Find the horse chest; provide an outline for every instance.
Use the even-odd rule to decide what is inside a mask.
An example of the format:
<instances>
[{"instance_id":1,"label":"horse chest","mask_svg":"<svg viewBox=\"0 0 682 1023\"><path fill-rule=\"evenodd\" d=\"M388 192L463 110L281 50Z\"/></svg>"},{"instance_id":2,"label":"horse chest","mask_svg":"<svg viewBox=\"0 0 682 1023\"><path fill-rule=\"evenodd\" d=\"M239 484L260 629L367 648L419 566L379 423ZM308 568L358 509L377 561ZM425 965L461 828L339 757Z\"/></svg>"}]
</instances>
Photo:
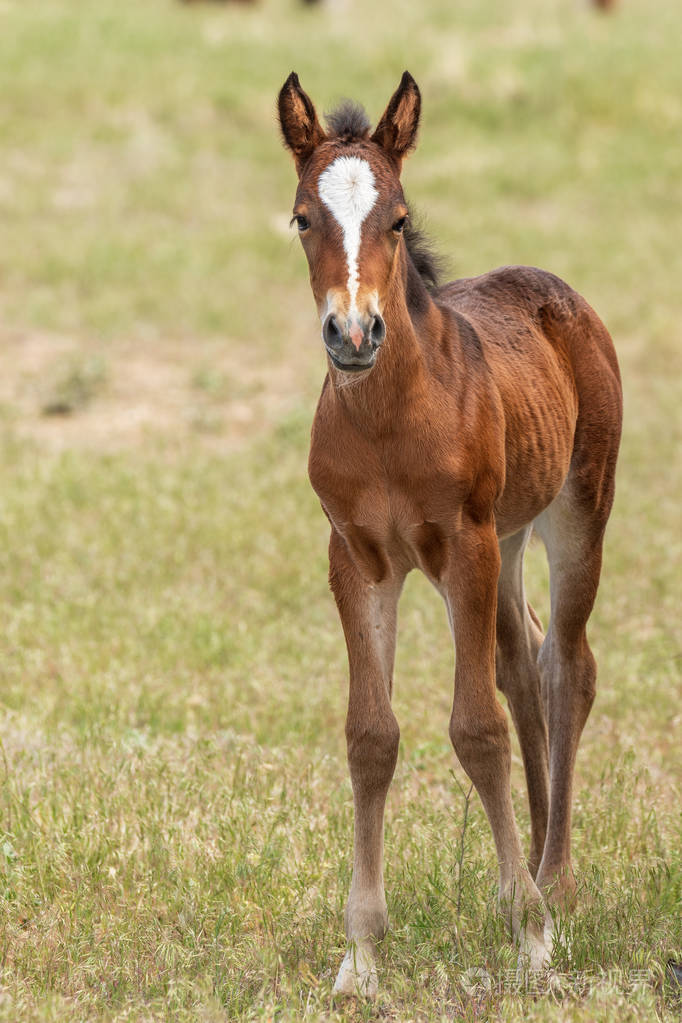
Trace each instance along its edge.
<instances>
[{"instance_id":1,"label":"horse chest","mask_svg":"<svg viewBox=\"0 0 682 1023\"><path fill-rule=\"evenodd\" d=\"M385 474L369 471L363 476L345 477L340 474L326 474L324 482L311 476L313 485L334 528L343 538L357 568L368 581L378 583L392 572L418 568L435 581L441 577L447 558L447 538L456 532L461 517L463 484L457 473L451 470L444 469L416 479L392 479Z\"/></svg>"}]
</instances>

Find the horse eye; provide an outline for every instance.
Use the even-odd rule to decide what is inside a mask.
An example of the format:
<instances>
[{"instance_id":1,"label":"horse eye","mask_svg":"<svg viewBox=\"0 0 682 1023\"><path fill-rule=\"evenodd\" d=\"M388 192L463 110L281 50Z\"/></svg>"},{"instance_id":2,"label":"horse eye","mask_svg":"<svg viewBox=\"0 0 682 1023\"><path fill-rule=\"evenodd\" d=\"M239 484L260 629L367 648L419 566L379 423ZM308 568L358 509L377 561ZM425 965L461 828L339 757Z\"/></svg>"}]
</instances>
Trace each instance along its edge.
<instances>
[{"instance_id":1,"label":"horse eye","mask_svg":"<svg viewBox=\"0 0 682 1023\"><path fill-rule=\"evenodd\" d=\"M407 221L407 215L400 218L392 225L392 229L394 232L399 234L403 232L405 226Z\"/></svg>"},{"instance_id":2,"label":"horse eye","mask_svg":"<svg viewBox=\"0 0 682 1023\"><path fill-rule=\"evenodd\" d=\"M294 215L291 222L293 225L294 221L297 225L299 233L306 231L310 226L309 222L305 216L301 215Z\"/></svg>"}]
</instances>

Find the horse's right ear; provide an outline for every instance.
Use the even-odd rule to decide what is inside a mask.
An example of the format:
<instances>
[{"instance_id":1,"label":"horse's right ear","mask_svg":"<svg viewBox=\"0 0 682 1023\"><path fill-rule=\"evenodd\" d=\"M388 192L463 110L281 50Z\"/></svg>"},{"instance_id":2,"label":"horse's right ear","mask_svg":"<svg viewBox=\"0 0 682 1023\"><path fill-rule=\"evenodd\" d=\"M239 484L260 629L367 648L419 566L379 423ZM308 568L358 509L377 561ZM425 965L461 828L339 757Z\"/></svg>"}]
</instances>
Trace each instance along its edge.
<instances>
[{"instance_id":1,"label":"horse's right ear","mask_svg":"<svg viewBox=\"0 0 682 1023\"><path fill-rule=\"evenodd\" d=\"M300 177L303 167L314 150L326 137L317 117L313 103L307 94L301 88L297 74L292 71L279 93L278 102L279 119L285 145L291 150Z\"/></svg>"}]
</instances>

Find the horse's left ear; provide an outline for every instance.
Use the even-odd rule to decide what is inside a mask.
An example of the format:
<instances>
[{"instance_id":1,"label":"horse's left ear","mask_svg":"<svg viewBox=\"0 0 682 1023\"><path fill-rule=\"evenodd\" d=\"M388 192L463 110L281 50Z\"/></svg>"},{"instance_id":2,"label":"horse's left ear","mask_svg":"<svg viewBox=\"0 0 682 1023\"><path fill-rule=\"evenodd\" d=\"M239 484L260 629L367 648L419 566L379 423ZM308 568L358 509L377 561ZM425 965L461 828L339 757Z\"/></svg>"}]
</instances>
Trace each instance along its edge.
<instances>
[{"instance_id":1,"label":"horse's left ear","mask_svg":"<svg viewBox=\"0 0 682 1023\"><path fill-rule=\"evenodd\" d=\"M326 137L320 124L312 101L301 87L296 73L292 71L279 93L278 102L279 119L285 145L292 151L299 178L305 164L312 153Z\"/></svg>"},{"instance_id":2,"label":"horse's left ear","mask_svg":"<svg viewBox=\"0 0 682 1023\"><path fill-rule=\"evenodd\" d=\"M421 107L421 96L416 80L405 70L398 88L393 95L372 136L372 140L381 146L400 165L405 156L415 147Z\"/></svg>"}]
</instances>

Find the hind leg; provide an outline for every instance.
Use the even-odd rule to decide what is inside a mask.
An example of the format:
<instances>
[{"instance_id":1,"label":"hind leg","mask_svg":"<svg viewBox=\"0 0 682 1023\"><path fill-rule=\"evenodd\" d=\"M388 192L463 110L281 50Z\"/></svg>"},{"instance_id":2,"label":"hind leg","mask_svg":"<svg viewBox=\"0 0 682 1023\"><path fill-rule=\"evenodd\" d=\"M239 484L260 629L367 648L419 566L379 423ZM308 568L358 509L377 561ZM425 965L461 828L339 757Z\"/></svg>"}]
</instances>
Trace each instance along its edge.
<instances>
[{"instance_id":1,"label":"hind leg","mask_svg":"<svg viewBox=\"0 0 682 1023\"><path fill-rule=\"evenodd\" d=\"M594 700L596 689L596 664L587 640L586 625L595 600L600 576L603 535L608 511L590 505L569 476L564 488L552 504L536 520L535 527L545 543L550 569L551 620L538 657L549 737L550 799L547 835L536 881L550 904L567 909L573 905L576 885L571 862L571 811L574 766L580 737Z\"/></svg>"},{"instance_id":2,"label":"hind leg","mask_svg":"<svg viewBox=\"0 0 682 1023\"><path fill-rule=\"evenodd\" d=\"M526 602L523 581L523 558L532 527L528 527L500 542L501 568L498 584L496 670L496 686L505 694L519 739L526 777L531 820L531 843L528 864L531 876L537 875L545 843L549 806L548 741L537 658L544 634Z\"/></svg>"}]
</instances>

